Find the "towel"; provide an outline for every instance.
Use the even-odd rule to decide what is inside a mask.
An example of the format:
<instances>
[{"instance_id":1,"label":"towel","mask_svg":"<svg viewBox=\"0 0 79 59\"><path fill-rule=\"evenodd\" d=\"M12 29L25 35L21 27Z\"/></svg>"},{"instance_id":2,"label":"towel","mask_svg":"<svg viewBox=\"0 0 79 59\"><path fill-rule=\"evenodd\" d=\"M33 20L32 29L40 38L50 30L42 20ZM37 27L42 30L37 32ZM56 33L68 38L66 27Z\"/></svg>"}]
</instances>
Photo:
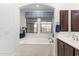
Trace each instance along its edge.
<instances>
[{"instance_id":1,"label":"towel","mask_svg":"<svg viewBox=\"0 0 79 59\"><path fill-rule=\"evenodd\" d=\"M25 31L22 32L24 33L20 33L20 38L24 38L25 36Z\"/></svg>"},{"instance_id":2,"label":"towel","mask_svg":"<svg viewBox=\"0 0 79 59\"><path fill-rule=\"evenodd\" d=\"M56 25L56 32L60 32L60 25Z\"/></svg>"}]
</instances>

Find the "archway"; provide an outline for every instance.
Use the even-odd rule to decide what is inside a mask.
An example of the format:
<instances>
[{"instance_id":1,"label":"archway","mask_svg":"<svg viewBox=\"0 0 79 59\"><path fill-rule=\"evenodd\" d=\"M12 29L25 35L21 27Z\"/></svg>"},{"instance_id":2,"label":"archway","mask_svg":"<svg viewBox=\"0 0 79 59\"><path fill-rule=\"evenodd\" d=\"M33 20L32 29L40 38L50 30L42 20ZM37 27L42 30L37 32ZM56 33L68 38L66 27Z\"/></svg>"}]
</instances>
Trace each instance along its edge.
<instances>
[{"instance_id":1,"label":"archway","mask_svg":"<svg viewBox=\"0 0 79 59\"><path fill-rule=\"evenodd\" d=\"M38 20L42 22L52 22L51 25L48 25L50 28L49 30L50 30L50 32L53 32L52 25L53 25L53 19L54 19L54 8L50 6L47 5L44 5L44 4L29 4L29 5L27 5L20 8L21 20L20 21L21 21L20 23L22 24L20 25L22 29L22 27L25 27L26 28L26 32L28 32L28 33L30 32L33 33L34 31L35 30L36 33L37 31L40 32L40 30L43 32L45 31L42 29L39 30L39 28L38 29L33 29L32 27L37 26L36 24L34 26L32 26L34 22L39 22L37 20L34 19L41 19L41 20ZM32 25L29 26L32 26L31 28L33 31L30 30L30 28L29 29L27 28L29 25L27 25L28 22L33 22L33 23L29 23L29 24L32 24ZM42 23L43 25L40 25L43 26L44 24ZM46 23L47 25L48 23ZM51 27L50 26L51 26ZM48 30L48 29L47 29ZM29 31L28 30L29 30Z\"/></svg>"},{"instance_id":2,"label":"archway","mask_svg":"<svg viewBox=\"0 0 79 59\"><path fill-rule=\"evenodd\" d=\"M22 37L20 35L21 40L23 37L23 40L24 38L26 42L27 40L26 47L28 43L31 44L42 44L46 43L47 45L47 41L49 43L53 43L52 34L54 29L53 26L54 22L53 24L54 16L54 8L50 6L42 4L31 4L21 7L20 11L20 15L21 17L20 22L21 24L20 25L22 33L21 32ZM49 50L47 50L51 56L53 53L52 52L53 48L52 50L53 46L53 45L50 44L50 46L48 46ZM39 52L40 51L36 52L32 52L38 55L40 55ZM45 52L41 52L41 49L40 52L43 56ZM35 48L33 49L37 51L38 50L40 49L36 48L38 49ZM36 46L40 48L40 45L38 45ZM29 55L28 54L24 52L25 55ZM47 56L48 54L48 53L46 54ZM44 47L43 49L45 50ZM32 47L34 47L33 45ZM41 47L43 47L42 45ZM23 41L24 43L24 40ZM51 51L51 54L50 52ZM31 56L31 53L30 54Z\"/></svg>"}]
</instances>

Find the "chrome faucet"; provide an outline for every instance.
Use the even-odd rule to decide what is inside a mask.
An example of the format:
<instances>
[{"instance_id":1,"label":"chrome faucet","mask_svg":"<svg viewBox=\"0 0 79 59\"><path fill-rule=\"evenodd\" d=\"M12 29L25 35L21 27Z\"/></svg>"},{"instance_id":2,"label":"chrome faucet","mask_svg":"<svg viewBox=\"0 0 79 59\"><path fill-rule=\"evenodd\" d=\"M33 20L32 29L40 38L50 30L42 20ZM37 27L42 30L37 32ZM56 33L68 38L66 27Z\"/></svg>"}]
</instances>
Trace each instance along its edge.
<instances>
[{"instance_id":1,"label":"chrome faucet","mask_svg":"<svg viewBox=\"0 0 79 59\"><path fill-rule=\"evenodd\" d=\"M50 36L48 39L50 43L53 43L54 42L52 38Z\"/></svg>"},{"instance_id":2,"label":"chrome faucet","mask_svg":"<svg viewBox=\"0 0 79 59\"><path fill-rule=\"evenodd\" d=\"M78 38L75 34L75 32L72 37L74 40L78 41Z\"/></svg>"},{"instance_id":3,"label":"chrome faucet","mask_svg":"<svg viewBox=\"0 0 79 59\"><path fill-rule=\"evenodd\" d=\"M74 32L72 37L75 41L75 37L74 39L75 36L74 34L75 34Z\"/></svg>"}]
</instances>

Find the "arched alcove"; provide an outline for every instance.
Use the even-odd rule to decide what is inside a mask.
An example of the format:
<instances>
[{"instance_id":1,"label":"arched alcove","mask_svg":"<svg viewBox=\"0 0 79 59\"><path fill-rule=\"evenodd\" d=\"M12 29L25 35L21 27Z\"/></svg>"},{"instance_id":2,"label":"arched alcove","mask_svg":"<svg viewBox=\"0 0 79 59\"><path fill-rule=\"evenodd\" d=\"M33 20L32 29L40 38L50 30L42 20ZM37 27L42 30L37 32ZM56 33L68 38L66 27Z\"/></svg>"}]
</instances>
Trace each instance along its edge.
<instances>
[{"instance_id":1,"label":"arched alcove","mask_svg":"<svg viewBox=\"0 0 79 59\"><path fill-rule=\"evenodd\" d=\"M52 20L54 18L54 7L52 7L48 5L45 5L45 4L28 4L28 5L23 6L20 8L21 22L20 23L21 23L21 27L25 27L26 28L26 31L27 33L40 33L40 32L44 32L44 33L47 32L47 33L52 33L53 32L53 20ZM49 28L45 29L45 27L49 27ZM41 27L42 29L38 28ZM38 21L40 24L38 24ZM37 29L35 27L38 27ZM44 28L43 26L45 26ZM32 29L32 31L30 29ZM28 27L29 27L29 30ZM30 24L28 25L28 24ZM41 25L40 25L41 24ZM48 25L47 24L48 24ZM33 28L32 28L33 27ZM35 28L35 29L34 28Z\"/></svg>"},{"instance_id":2,"label":"arched alcove","mask_svg":"<svg viewBox=\"0 0 79 59\"><path fill-rule=\"evenodd\" d=\"M52 34L54 29L53 26L54 22L53 24L54 14L54 8L48 5L42 4L31 4L23 6L20 8L20 18L21 16L20 23L22 24L20 24L22 30L23 30L22 28L27 28L25 29L24 30L26 30L26 34L24 36L24 33L21 33L23 37L20 37L24 39L23 43L24 41L26 44L26 46L24 47L28 48L27 45L28 43L32 44L30 43L35 44L33 47L32 45L32 49L31 47L32 50L29 50L34 52L31 53L33 53L39 55L49 55L47 54L53 55L52 51L50 49L50 46L47 45L48 44L53 43ZM44 44L45 46L44 45L43 48L44 50L39 49L42 48L42 46L40 46L40 44ZM36 44L37 45L36 48L33 48L35 46ZM44 47L45 47L46 46L47 50L46 51ZM27 55L28 55L28 53L23 52ZM35 52L33 50L36 50L38 52ZM30 55L32 54L29 52L29 56ZM52 48L53 47L52 44L51 46ZM47 53L42 52L44 51ZM40 50L40 54L39 52ZM50 54L50 51L51 51L51 52ZM28 52L28 49L27 50Z\"/></svg>"}]
</instances>

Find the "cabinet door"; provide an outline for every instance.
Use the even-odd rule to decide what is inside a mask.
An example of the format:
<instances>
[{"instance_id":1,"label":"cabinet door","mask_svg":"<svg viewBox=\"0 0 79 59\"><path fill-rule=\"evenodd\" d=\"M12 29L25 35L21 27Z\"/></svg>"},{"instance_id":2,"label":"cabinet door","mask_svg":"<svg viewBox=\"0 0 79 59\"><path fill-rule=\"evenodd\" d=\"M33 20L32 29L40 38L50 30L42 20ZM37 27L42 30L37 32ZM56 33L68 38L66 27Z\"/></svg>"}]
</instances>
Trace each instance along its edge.
<instances>
[{"instance_id":1,"label":"cabinet door","mask_svg":"<svg viewBox=\"0 0 79 59\"><path fill-rule=\"evenodd\" d=\"M58 48L57 47L58 51L58 56L64 56L64 49L63 42L59 40L57 40L57 44Z\"/></svg>"},{"instance_id":2,"label":"cabinet door","mask_svg":"<svg viewBox=\"0 0 79 59\"><path fill-rule=\"evenodd\" d=\"M79 10L72 10L71 13L71 30L74 31L79 31Z\"/></svg>"},{"instance_id":3,"label":"cabinet door","mask_svg":"<svg viewBox=\"0 0 79 59\"><path fill-rule=\"evenodd\" d=\"M75 56L79 56L79 50L75 49Z\"/></svg>"},{"instance_id":4,"label":"cabinet door","mask_svg":"<svg viewBox=\"0 0 79 59\"><path fill-rule=\"evenodd\" d=\"M68 10L60 10L60 23L61 31L68 31Z\"/></svg>"},{"instance_id":5,"label":"cabinet door","mask_svg":"<svg viewBox=\"0 0 79 59\"><path fill-rule=\"evenodd\" d=\"M74 52L73 48L65 43L64 44L65 49L64 47L65 52L65 56L73 56L73 50Z\"/></svg>"}]
</instances>

